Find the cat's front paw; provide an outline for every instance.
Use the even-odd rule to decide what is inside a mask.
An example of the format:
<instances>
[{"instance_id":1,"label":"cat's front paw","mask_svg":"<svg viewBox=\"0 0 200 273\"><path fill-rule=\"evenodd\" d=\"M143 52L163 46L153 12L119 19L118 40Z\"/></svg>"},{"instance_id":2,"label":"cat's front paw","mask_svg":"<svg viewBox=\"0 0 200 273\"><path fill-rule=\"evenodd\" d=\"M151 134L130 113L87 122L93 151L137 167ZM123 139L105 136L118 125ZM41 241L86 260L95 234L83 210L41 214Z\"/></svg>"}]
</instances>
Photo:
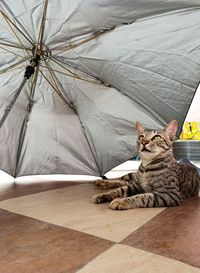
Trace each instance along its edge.
<instances>
[{"instance_id":1,"label":"cat's front paw","mask_svg":"<svg viewBox=\"0 0 200 273\"><path fill-rule=\"evenodd\" d=\"M126 210L131 208L129 205L129 204L126 199L127 198L117 198L113 200L110 204L110 208L114 210Z\"/></svg>"},{"instance_id":2,"label":"cat's front paw","mask_svg":"<svg viewBox=\"0 0 200 273\"><path fill-rule=\"evenodd\" d=\"M92 198L92 203L97 203L95 204L102 203L102 201L101 194L95 194Z\"/></svg>"},{"instance_id":3,"label":"cat's front paw","mask_svg":"<svg viewBox=\"0 0 200 273\"><path fill-rule=\"evenodd\" d=\"M92 202L97 204L111 201L112 200L110 196L108 194L104 193L102 194L95 194L92 198Z\"/></svg>"},{"instance_id":4,"label":"cat's front paw","mask_svg":"<svg viewBox=\"0 0 200 273\"><path fill-rule=\"evenodd\" d=\"M109 185L109 180L105 180L97 179L99 180L95 180L93 183L93 184L101 189L106 189L110 188Z\"/></svg>"}]
</instances>

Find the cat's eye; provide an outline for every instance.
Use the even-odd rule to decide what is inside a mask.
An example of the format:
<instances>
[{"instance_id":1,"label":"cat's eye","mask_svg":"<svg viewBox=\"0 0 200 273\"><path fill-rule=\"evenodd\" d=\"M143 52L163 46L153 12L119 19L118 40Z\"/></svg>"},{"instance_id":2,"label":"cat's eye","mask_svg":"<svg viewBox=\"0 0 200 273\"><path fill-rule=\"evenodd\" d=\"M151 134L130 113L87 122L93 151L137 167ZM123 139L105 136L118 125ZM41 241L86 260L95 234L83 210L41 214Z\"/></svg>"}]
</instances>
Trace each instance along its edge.
<instances>
[{"instance_id":1,"label":"cat's eye","mask_svg":"<svg viewBox=\"0 0 200 273\"><path fill-rule=\"evenodd\" d=\"M152 138L151 140L155 141L153 140L157 141L155 140L161 140L163 138L159 135L156 135L153 137Z\"/></svg>"}]
</instances>

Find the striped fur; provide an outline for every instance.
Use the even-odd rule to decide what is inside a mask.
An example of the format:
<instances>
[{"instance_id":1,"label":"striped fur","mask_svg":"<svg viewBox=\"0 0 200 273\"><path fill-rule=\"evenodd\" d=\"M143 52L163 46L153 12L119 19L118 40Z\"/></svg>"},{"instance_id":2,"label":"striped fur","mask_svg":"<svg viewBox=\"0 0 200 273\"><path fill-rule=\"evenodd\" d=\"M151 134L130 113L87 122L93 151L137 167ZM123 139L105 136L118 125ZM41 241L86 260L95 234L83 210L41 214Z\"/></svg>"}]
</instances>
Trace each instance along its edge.
<instances>
[{"instance_id":1,"label":"striped fur","mask_svg":"<svg viewBox=\"0 0 200 273\"><path fill-rule=\"evenodd\" d=\"M142 161L137 172L128 174L116 179L102 180L98 180L93 183L102 189L117 188L106 192L94 195L92 201L95 203L111 202L109 206L113 209L125 210L124 209L151 207L167 207L180 205L184 199L198 195L200 186L200 178L196 169L191 164L177 163L173 155L172 145L175 138L177 127L176 121L172 121L162 130L145 130L141 124L137 122L136 124L136 128L138 135L137 147Z\"/></svg>"}]
</instances>

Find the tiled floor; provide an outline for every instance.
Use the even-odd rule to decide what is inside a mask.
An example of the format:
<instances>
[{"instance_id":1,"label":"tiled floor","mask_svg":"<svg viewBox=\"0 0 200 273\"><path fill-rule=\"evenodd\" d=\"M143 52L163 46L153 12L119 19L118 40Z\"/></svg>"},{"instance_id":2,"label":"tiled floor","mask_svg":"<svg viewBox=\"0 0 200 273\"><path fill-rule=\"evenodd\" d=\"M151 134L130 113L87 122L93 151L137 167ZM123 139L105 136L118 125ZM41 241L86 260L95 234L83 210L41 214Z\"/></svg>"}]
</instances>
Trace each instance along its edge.
<instances>
[{"instance_id":1,"label":"tiled floor","mask_svg":"<svg viewBox=\"0 0 200 273\"><path fill-rule=\"evenodd\" d=\"M4 184L1 181L0 206L0 273L109 273L178 273L200 273L200 197L187 200L182 206L171 208L136 209L125 211L112 211L107 204L96 205L91 203L92 195L100 191L89 182L76 183L64 181L60 182L20 183L14 184L10 181Z\"/></svg>"}]
</instances>

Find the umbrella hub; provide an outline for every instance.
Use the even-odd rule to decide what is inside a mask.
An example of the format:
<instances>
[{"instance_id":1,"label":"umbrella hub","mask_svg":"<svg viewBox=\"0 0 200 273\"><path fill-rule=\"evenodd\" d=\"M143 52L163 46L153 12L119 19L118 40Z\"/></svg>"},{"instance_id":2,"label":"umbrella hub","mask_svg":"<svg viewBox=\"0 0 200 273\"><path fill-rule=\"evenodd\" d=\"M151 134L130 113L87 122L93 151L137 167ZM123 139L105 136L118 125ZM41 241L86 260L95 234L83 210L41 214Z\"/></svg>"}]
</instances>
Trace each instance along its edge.
<instances>
[{"instance_id":1,"label":"umbrella hub","mask_svg":"<svg viewBox=\"0 0 200 273\"><path fill-rule=\"evenodd\" d=\"M34 56L35 54L41 56L46 59L50 57L51 57L51 51L44 45L40 46L42 45L34 45L32 49L32 52Z\"/></svg>"}]
</instances>

